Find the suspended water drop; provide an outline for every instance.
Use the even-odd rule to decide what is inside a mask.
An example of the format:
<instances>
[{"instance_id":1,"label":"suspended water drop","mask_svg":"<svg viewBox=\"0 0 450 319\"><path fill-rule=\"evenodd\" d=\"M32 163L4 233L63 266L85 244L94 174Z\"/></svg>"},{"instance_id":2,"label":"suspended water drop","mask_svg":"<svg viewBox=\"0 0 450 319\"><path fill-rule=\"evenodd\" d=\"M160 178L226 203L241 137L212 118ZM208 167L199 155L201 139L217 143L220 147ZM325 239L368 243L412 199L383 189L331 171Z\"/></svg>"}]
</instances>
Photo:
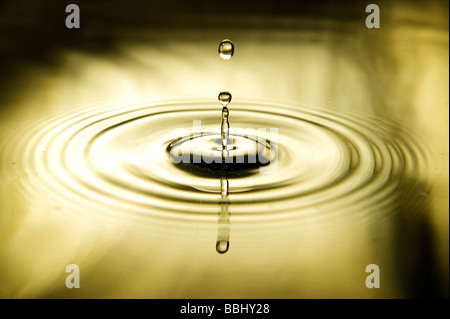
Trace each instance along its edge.
<instances>
[{"instance_id":1,"label":"suspended water drop","mask_svg":"<svg viewBox=\"0 0 450 319\"><path fill-rule=\"evenodd\" d=\"M220 43L218 51L221 58L225 60L230 60L234 53L234 46L232 42L230 40L226 39Z\"/></svg>"},{"instance_id":2,"label":"suspended water drop","mask_svg":"<svg viewBox=\"0 0 450 319\"><path fill-rule=\"evenodd\" d=\"M223 106L223 107L227 107L227 106L231 101L232 97L230 93L226 91L222 91L218 96L218 98L220 102Z\"/></svg>"}]
</instances>

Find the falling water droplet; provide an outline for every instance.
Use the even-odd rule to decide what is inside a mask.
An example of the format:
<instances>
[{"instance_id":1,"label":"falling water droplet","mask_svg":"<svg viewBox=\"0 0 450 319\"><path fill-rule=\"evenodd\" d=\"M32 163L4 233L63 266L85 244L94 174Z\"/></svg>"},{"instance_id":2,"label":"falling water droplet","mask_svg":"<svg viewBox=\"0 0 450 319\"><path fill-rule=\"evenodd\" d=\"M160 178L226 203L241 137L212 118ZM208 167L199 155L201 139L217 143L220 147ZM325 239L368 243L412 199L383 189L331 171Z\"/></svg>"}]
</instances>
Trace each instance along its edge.
<instances>
[{"instance_id":1,"label":"falling water droplet","mask_svg":"<svg viewBox=\"0 0 450 319\"><path fill-rule=\"evenodd\" d=\"M231 102L231 99L232 97L230 93L226 91L221 91L218 97L218 98L221 104L225 107Z\"/></svg>"},{"instance_id":2,"label":"falling water droplet","mask_svg":"<svg viewBox=\"0 0 450 319\"><path fill-rule=\"evenodd\" d=\"M220 43L218 51L221 58L225 60L230 60L234 53L234 46L232 42L230 40L226 39Z\"/></svg>"}]
</instances>

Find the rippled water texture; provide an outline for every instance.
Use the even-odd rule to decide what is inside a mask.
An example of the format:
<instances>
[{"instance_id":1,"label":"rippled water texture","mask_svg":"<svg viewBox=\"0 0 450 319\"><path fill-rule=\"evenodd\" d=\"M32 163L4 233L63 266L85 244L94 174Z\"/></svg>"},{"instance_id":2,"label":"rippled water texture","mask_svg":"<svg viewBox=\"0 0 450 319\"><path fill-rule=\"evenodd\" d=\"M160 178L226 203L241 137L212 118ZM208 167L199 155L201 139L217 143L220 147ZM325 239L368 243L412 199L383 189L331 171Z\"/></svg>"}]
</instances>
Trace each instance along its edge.
<instances>
[{"instance_id":1,"label":"rippled water texture","mask_svg":"<svg viewBox=\"0 0 450 319\"><path fill-rule=\"evenodd\" d=\"M88 25L76 43L60 42L37 58L38 63L3 48L13 80L6 82L2 104L0 140L1 207L0 224L0 296L6 298L28 297L265 298L377 298L448 295L448 235L448 28L448 22L442 13L449 8L439 2L426 7L428 17L421 17L419 4L401 2L388 8L380 30L369 30L364 26L365 11L343 7L345 12L335 17L322 16L318 6L310 16L282 16L259 12L240 23L239 17L246 17L246 6L239 6L235 28L214 27L207 30L181 18L171 27L159 29L153 25L117 26L106 32L98 25ZM222 158L221 105L216 98L221 90L233 93L229 109L228 157L243 163L178 163L175 158L184 151L207 152L209 161ZM79 264L82 276L80 289L65 288L66 264ZM367 264L380 265L382 289L368 289L365 285ZM228 37L235 45L223 49L224 60L218 56L217 45ZM264 164L249 163L248 158L260 147ZM95 5L88 12L97 13Z\"/></svg>"},{"instance_id":2,"label":"rippled water texture","mask_svg":"<svg viewBox=\"0 0 450 319\"><path fill-rule=\"evenodd\" d=\"M205 176L199 176L173 162L167 149L169 145L180 140L184 134L211 134L219 139L218 111L214 102L178 102L151 105L121 106L110 109L106 107L81 112L73 112L44 120L33 131L28 123L16 140L11 138L8 151L26 171L36 172L26 190L38 197L46 189L49 205L57 200L67 205L74 203L112 213L135 214L166 217L175 216L180 219L216 218L216 209L221 191L219 179L228 171L212 170ZM233 126L249 128L271 128L275 122L278 129L277 160L269 163L267 168L277 165L272 171L264 172L257 168L243 176L231 176L229 193L235 220L243 218L279 218L288 213L301 217L317 210L319 206L332 213L357 205L372 210L395 208L397 197L395 191L402 178L422 173L424 156L413 140L399 125L370 118L344 114L333 114L326 111L312 111L306 107L275 104L257 104L242 102L233 108ZM201 120L201 130L196 132L189 119ZM238 149L247 146L246 142L237 140ZM390 134L395 127L398 136L394 140ZM239 131L232 130L230 135L239 135ZM195 136L186 143L197 141Z\"/></svg>"}]
</instances>

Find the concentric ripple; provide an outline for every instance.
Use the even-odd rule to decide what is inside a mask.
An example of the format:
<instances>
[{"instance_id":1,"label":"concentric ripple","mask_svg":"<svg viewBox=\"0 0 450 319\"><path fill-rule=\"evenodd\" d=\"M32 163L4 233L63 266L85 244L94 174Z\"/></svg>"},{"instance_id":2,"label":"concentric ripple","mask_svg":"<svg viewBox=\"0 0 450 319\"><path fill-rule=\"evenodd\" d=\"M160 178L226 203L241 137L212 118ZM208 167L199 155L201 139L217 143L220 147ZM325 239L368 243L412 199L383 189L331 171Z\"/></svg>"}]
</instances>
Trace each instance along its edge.
<instances>
[{"instance_id":1,"label":"concentric ripple","mask_svg":"<svg viewBox=\"0 0 450 319\"><path fill-rule=\"evenodd\" d=\"M17 162L18 168L29 173L30 182L25 185L29 194L62 206L85 207L95 212L145 216L169 216L181 219L216 219L221 190L220 182L223 172L211 170L206 174L196 174L175 164L170 155L171 147L187 137L201 136L202 147L215 142L220 135L220 111L215 102L196 101L184 102L176 101L114 107L100 107L71 112L37 122L25 123L3 147ZM423 166L424 158L414 139L400 126L387 120L334 112L295 105L236 102L230 112L230 136L234 137L233 150L245 149L243 129L278 128L276 159L265 166L273 169L267 173L258 172L258 167L236 168L243 173L230 176L228 200L234 219L277 218L286 214L309 215L324 212L337 212L358 207L375 209L395 206L396 191L401 180L419 174Z\"/></svg>"}]
</instances>

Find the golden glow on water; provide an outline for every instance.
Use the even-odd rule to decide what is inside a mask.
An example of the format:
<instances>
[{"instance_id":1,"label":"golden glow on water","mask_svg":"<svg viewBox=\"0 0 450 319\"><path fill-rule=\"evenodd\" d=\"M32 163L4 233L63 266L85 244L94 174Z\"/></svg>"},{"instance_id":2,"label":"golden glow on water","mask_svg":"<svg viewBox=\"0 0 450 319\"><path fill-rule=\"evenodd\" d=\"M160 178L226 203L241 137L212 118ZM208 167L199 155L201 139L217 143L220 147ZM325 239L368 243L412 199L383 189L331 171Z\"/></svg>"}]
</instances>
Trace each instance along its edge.
<instances>
[{"instance_id":1,"label":"golden glow on water","mask_svg":"<svg viewBox=\"0 0 450 319\"><path fill-rule=\"evenodd\" d=\"M431 293L430 288L418 286L422 279L434 275L443 295L448 296L448 24L442 5L429 5L426 18L419 15L423 8L404 4L390 7L380 30L368 30L361 21L324 19L321 29L307 21L301 26L258 30L253 28L158 30L157 35L145 29L135 37L118 33L113 48L101 52L63 47L50 55L54 63L38 64L21 59L8 95L1 98L0 141L0 298L94 298L401 298ZM193 133L192 120L201 120L202 130L220 136L220 107L216 95L225 89L234 95L230 114L230 135L240 136L244 128L278 128L278 169L276 174L251 174L229 178L194 175L172 164L166 151L170 142ZM226 34L238 46L232 59L224 61L217 56L217 45ZM381 269L381 289L367 289L365 267L375 262ZM65 288L66 264L80 265L81 289ZM407 21L427 21L433 17L434 24L414 24Z\"/></svg>"}]
</instances>

